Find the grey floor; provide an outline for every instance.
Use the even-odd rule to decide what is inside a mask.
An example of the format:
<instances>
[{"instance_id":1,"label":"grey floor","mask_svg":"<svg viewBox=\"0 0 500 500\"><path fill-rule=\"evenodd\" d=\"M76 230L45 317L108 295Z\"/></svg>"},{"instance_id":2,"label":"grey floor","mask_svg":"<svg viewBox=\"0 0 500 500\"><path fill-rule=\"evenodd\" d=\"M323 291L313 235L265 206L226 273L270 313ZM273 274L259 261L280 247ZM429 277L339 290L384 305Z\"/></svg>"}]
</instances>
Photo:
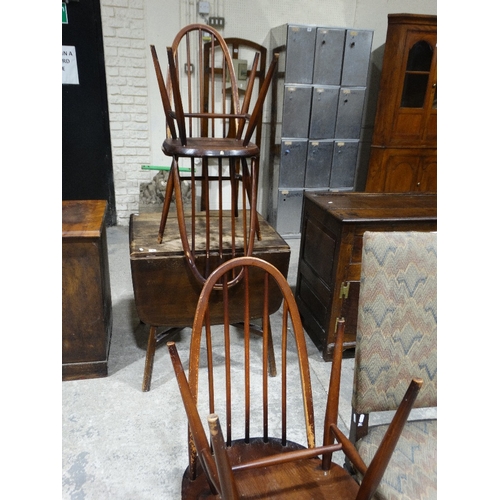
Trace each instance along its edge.
<instances>
[{"instance_id":1,"label":"grey floor","mask_svg":"<svg viewBox=\"0 0 500 500\"><path fill-rule=\"evenodd\" d=\"M135 310L128 251L128 227L116 226L107 229L113 315L113 327L108 366L109 374L106 378L62 382L62 498L71 500L96 499L180 499L181 478L187 464L187 429L184 411L166 347L160 348L156 354L151 390L148 394L140 391L144 366L147 327L140 324ZM322 439L322 421L331 364L323 362L320 352L307 336L317 427L317 441ZM341 383L340 428L348 433L354 359L344 359ZM289 239L292 252L288 280L295 287L300 239ZM187 361L191 330L185 329L177 337L176 342L183 362ZM301 427L299 411L296 421L292 416L288 424L292 431Z\"/></svg>"}]
</instances>

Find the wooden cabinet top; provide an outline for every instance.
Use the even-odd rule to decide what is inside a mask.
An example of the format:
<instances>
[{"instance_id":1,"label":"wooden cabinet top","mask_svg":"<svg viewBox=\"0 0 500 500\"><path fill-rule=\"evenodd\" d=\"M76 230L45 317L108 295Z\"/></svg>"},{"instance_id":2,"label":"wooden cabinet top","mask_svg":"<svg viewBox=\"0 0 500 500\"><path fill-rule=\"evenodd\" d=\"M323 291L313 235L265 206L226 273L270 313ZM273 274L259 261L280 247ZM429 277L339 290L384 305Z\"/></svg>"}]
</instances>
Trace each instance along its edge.
<instances>
[{"instance_id":1,"label":"wooden cabinet top","mask_svg":"<svg viewBox=\"0 0 500 500\"><path fill-rule=\"evenodd\" d=\"M107 204L107 200L73 200L62 202L62 237L99 237L103 227Z\"/></svg>"},{"instance_id":2,"label":"wooden cabinet top","mask_svg":"<svg viewBox=\"0 0 500 500\"><path fill-rule=\"evenodd\" d=\"M437 221L437 195L432 193L351 193L313 192L305 192L306 203L311 202L317 205L322 212L326 212L332 217L344 223L355 222L399 221L432 220Z\"/></svg>"},{"instance_id":3,"label":"wooden cabinet top","mask_svg":"<svg viewBox=\"0 0 500 500\"><path fill-rule=\"evenodd\" d=\"M437 15L411 14L396 14L388 14L388 24L412 24L433 25L437 25Z\"/></svg>"}]
</instances>

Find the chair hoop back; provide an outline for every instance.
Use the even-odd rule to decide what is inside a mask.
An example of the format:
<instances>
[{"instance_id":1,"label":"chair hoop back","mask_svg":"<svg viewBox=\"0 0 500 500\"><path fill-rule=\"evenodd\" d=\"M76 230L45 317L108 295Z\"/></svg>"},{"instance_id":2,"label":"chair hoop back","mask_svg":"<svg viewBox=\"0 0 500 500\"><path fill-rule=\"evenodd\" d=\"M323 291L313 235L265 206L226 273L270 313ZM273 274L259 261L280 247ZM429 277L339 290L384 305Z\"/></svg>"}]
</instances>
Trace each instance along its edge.
<instances>
[{"instance_id":1,"label":"chair hoop back","mask_svg":"<svg viewBox=\"0 0 500 500\"><path fill-rule=\"evenodd\" d=\"M189 384L194 400L198 401L200 357L203 336L206 345L208 373L208 412L213 413L217 411L216 397L217 389L214 382L214 355L212 351L212 328L210 320L210 300L222 300L225 312L223 334L226 355L224 361L226 377L225 384L226 390L224 408L226 427L225 435L228 443L232 441L234 432L232 415L234 403L231 392L231 383L232 363L239 361L232 358L230 328L232 315L242 314L233 307L241 308L240 297L244 297L244 319L243 323L244 339L244 374L245 378L244 401L245 410L244 423L244 438L247 443L250 439L251 405L250 369L251 353L256 351L250 348L251 318L256 317L263 317L263 334L261 362L262 366L262 414L263 438L266 443L268 436L269 377L266 369L268 356L269 336L271 336L269 317L269 301L279 293L283 300L282 310L283 314L281 332L275 332L280 334L281 360L281 439L284 447L287 442L287 431L286 426L287 402L290 392L290 374L287 365L287 344L293 342L297 358L299 383L294 377L295 382L301 385L301 396L304 412L305 433L304 437L308 447L315 447L314 417L310 376L306 343L300 316L292 290L283 275L271 264L259 258L248 256L233 259L222 264L208 278L201 292L193 324L190 352L189 375ZM229 289L228 284L233 273L238 274L243 273L243 278L237 286ZM222 283L222 291L215 288ZM279 380L273 379L273 384L278 384ZM196 453L192 443L192 455Z\"/></svg>"}]
</instances>

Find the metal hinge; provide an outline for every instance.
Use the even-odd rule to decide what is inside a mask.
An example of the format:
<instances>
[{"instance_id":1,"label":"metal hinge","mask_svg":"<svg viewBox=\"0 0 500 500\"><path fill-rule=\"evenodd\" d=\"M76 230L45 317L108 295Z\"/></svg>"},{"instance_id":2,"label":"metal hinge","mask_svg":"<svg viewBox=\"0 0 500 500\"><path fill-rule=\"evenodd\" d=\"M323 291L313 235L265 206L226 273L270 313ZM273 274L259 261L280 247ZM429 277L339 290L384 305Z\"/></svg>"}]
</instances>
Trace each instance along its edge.
<instances>
[{"instance_id":1,"label":"metal hinge","mask_svg":"<svg viewBox=\"0 0 500 500\"><path fill-rule=\"evenodd\" d=\"M334 332L337 333L338 325L339 321L345 322L345 321L343 317L337 317L335 321L335 323ZM333 351L334 344L331 344L331 347Z\"/></svg>"},{"instance_id":2,"label":"metal hinge","mask_svg":"<svg viewBox=\"0 0 500 500\"><path fill-rule=\"evenodd\" d=\"M348 298L350 282L343 282L341 285L340 289L340 293L339 297L340 299L344 299Z\"/></svg>"}]
</instances>

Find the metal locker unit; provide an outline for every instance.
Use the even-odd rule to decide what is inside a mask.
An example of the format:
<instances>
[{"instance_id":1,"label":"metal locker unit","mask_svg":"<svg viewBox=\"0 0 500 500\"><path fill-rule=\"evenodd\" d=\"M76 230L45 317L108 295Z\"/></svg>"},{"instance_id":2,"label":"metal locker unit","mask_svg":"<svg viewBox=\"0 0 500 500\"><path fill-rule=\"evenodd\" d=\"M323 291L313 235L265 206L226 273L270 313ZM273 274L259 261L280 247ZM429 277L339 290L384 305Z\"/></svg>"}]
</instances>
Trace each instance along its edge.
<instances>
[{"instance_id":1,"label":"metal locker unit","mask_svg":"<svg viewBox=\"0 0 500 500\"><path fill-rule=\"evenodd\" d=\"M304 138L308 136L310 114L312 87L309 85L290 85L286 84L284 87L283 108L282 137Z\"/></svg>"},{"instance_id":2,"label":"metal locker unit","mask_svg":"<svg viewBox=\"0 0 500 500\"><path fill-rule=\"evenodd\" d=\"M303 189L290 189L278 188L278 198L277 211L279 215L276 225L276 231L282 235L295 235L300 233L300 228L302 208L303 198Z\"/></svg>"},{"instance_id":3,"label":"metal locker unit","mask_svg":"<svg viewBox=\"0 0 500 500\"><path fill-rule=\"evenodd\" d=\"M332 86L313 86L312 93L309 133L308 137L314 139L329 139L334 138L337 115L337 111L340 87Z\"/></svg>"},{"instance_id":4,"label":"metal locker unit","mask_svg":"<svg viewBox=\"0 0 500 500\"><path fill-rule=\"evenodd\" d=\"M333 140L311 140L308 145L305 179L305 188L318 188L330 185L329 184L330 178L330 168L324 168L324 165L331 165L332 161L333 145Z\"/></svg>"},{"instance_id":5,"label":"metal locker unit","mask_svg":"<svg viewBox=\"0 0 500 500\"><path fill-rule=\"evenodd\" d=\"M301 203L304 190L354 190L359 144L361 133L373 31L338 27L287 24L271 29L269 39L269 53L279 52L280 56L279 66L271 88L271 107L269 153L270 176L266 181L268 188L268 220L283 236L300 236ZM296 213L291 209L300 206L300 210Z\"/></svg>"},{"instance_id":6,"label":"metal locker unit","mask_svg":"<svg viewBox=\"0 0 500 500\"><path fill-rule=\"evenodd\" d=\"M314 62L313 84L320 85L333 85L340 86L341 80L345 39L346 34L345 29L335 28L317 28Z\"/></svg>"},{"instance_id":7,"label":"metal locker unit","mask_svg":"<svg viewBox=\"0 0 500 500\"><path fill-rule=\"evenodd\" d=\"M279 170L279 187L290 188L304 187L304 180L306 167L308 142L307 139L283 139L281 145L281 154Z\"/></svg>"},{"instance_id":8,"label":"metal locker unit","mask_svg":"<svg viewBox=\"0 0 500 500\"><path fill-rule=\"evenodd\" d=\"M344 54L344 60L341 84L343 86L366 86L369 66L369 58L365 55L370 54L373 36L373 31L365 30L347 30L346 34Z\"/></svg>"},{"instance_id":9,"label":"metal locker unit","mask_svg":"<svg viewBox=\"0 0 500 500\"><path fill-rule=\"evenodd\" d=\"M334 138L353 139L359 139L361 132L365 95L365 88L351 88L341 87L340 92L337 113L336 125Z\"/></svg>"},{"instance_id":10,"label":"metal locker unit","mask_svg":"<svg viewBox=\"0 0 500 500\"><path fill-rule=\"evenodd\" d=\"M351 140L339 141L335 140L333 144L333 148L332 165L329 185L331 188L338 189L350 188L354 185L359 147L359 140Z\"/></svg>"}]
</instances>

